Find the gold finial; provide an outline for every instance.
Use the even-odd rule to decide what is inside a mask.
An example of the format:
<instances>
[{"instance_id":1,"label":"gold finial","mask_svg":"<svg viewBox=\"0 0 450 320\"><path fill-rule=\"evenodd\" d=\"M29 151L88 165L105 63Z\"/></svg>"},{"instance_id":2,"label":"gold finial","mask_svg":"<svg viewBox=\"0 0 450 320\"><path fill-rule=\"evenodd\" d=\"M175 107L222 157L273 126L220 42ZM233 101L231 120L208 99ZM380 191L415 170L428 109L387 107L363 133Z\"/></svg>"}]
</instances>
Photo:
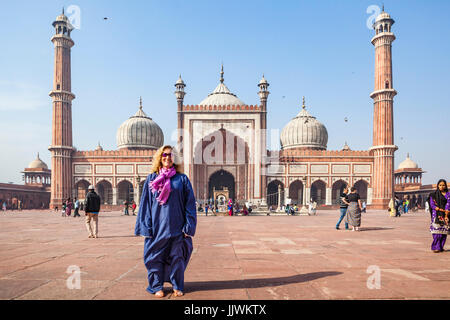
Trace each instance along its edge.
<instances>
[{"instance_id":1,"label":"gold finial","mask_svg":"<svg viewBox=\"0 0 450 320\"><path fill-rule=\"evenodd\" d=\"M306 108L305 103L305 96L303 96L302 103L302 108L305 109Z\"/></svg>"}]
</instances>

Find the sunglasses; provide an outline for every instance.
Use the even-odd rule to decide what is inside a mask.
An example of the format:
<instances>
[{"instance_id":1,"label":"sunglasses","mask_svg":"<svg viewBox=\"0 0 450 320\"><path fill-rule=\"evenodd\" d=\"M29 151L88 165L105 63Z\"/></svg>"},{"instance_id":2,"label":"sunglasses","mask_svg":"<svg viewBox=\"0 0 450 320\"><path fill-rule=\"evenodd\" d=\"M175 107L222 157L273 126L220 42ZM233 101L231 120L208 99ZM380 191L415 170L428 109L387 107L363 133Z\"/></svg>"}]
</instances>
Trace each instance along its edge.
<instances>
[{"instance_id":1,"label":"sunglasses","mask_svg":"<svg viewBox=\"0 0 450 320\"><path fill-rule=\"evenodd\" d=\"M172 153L162 153L162 157L172 157Z\"/></svg>"}]
</instances>

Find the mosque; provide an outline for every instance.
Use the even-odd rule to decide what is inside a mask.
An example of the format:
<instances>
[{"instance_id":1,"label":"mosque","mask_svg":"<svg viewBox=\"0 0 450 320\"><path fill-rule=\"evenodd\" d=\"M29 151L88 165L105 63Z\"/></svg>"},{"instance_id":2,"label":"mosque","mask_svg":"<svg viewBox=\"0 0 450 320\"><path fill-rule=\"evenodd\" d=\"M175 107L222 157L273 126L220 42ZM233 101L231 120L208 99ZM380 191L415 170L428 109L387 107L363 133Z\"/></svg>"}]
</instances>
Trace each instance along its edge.
<instances>
[{"instance_id":1,"label":"mosque","mask_svg":"<svg viewBox=\"0 0 450 320\"><path fill-rule=\"evenodd\" d=\"M393 86L392 63L392 44L396 37L391 29L395 21L383 10L373 23L374 35L371 41L375 48L375 87L370 96L373 100L373 141L369 150L351 150L346 143L341 150L327 150L328 134L326 127L310 113L304 99L301 107L293 107L292 119L287 122L280 135L281 150L267 150L267 111L270 106L268 102L270 84L263 75L259 83L255 85L259 88L258 99L249 104L244 102L225 85L223 65L217 87L198 104L184 105L186 84L180 76L175 85L178 135L176 149L177 159L190 179L198 202L221 201L231 198L234 202L249 203L256 207L281 206L288 203L303 205L312 200L323 206L335 205L345 185L355 186L363 200L372 208L386 208L395 191L414 192L421 187L421 171L415 164L402 162L401 168L394 172L394 153L397 149L394 143L393 98L397 93ZM51 40L54 45L55 55L53 89L50 93L53 107L51 151L51 192L50 207L60 206L63 201L69 197L83 199L89 185L94 185L105 206L120 206L125 200L138 202L146 176L150 173L152 158L157 149L164 145L164 135L158 124L145 113L142 98L136 112L119 127L116 134L117 150L106 151L99 145L95 150L81 151L74 148L72 138L72 102L75 98L71 84L71 48L75 45L71 35L73 28L64 12L53 22L55 33ZM404 178L414 181L406 186Z\"/></svg>"}]
</instances>

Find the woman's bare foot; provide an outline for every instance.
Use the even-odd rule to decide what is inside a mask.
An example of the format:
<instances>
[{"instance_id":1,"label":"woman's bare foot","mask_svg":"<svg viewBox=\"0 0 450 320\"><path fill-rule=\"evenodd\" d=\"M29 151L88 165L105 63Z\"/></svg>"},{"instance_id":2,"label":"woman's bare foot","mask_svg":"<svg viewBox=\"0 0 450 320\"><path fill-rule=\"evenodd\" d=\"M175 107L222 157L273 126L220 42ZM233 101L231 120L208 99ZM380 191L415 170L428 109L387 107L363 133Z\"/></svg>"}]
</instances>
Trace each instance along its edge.
<instances>
[{"instance_id":1,"label":"woman's bare foot","mask_svg":"<svg viewBox=\"0 0 450 320\"><path fill-rule=\"evenodd\" d=\"M164 292L161 290L155 293L155 297L160 298L164 297Z\"/></svg>"},{"instance_id":2,"label":"woman's bare foot","mask_svg":"<svg viewBox=\"0 0 450 320\"><path fill-rule=\"evenodd\" d=\"M185 294L181 291L179 290L175 290L174 288L173 295L176 297L180 297L184 295Z\"/></svg>"}]
</instances>

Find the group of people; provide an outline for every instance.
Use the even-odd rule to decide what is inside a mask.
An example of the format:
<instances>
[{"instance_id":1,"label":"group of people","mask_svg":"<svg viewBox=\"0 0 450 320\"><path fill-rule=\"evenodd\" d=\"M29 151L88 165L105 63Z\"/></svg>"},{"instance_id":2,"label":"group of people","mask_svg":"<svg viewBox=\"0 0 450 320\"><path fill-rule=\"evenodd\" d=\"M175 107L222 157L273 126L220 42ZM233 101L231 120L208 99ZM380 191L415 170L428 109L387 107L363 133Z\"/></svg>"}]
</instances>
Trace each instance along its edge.
<instances>
[{"instance_id":1,"label":"group of people","mask_svg":"<svg viewBox=\"0 0 450 320\"><path fill-rule=\"evenodd\" d=\"M100 211L100 198L95 191L95 187L92 185L88 187L88 192L84 202L80 202L75 196L73 203L70 197L62 203L62 217L71 216L72 212L72 209L74 209L74 217L82 217L79 213L80 209L85 211L86 221L85 220L86 227L89 233L89 238L98 238L98 215ZM55 211L58 211L58 207L55 207Z\"/></svg>"},{"instance_id":2,"label":"group of people","mask_svg":"<svg viewBox=\"0 0 450 320\"><path fill-rule=\"evenodd\" d=\"M136 215L135 212L137 206L134 200L131 203L131 207L130 204L127 199L126 201L125 199L124 204L124 215L129 215L129 210L130 206L132 210L132 215L134 216Z\"/></svg>"},{"instance_id":3,"label":"group of people","mask_svg":"<svg viewBox=\"0 0 450 320\"><path fill-rule=\"evenodd\" d=\"M341 222L344 220L345 224L345 229L349 231L349 225L352 226L352 231L360 231L361 221L361 214L366 208L362 205L360 197L355 187L351 187L349 194L348 191L348 186L346 186L341 194L339 202L340 206L340 217L336 225L336 229L339 230Z\"/></svg>"},{"instance_id":4,"label":"group of people","mask_svg":"<svg viewBox=\"0 0 450 320\"><path fill-rule=\"evenodd\" d=\"M193 244L192 239L195 235L197 222L197 210L195 198L192 186L188 177L180 171L179 166L173 162L172 146L166 145L159 149L154 156L152 167L152 172L145 181L135 225L135 235L144 237L144 249L143 258L147 271L148 286L146 290L160 298L166 296L163 287L164 282L170 282L173 287L173 296L178 297L184 295L184 274L193 250ZM450 195L445 180L440 180L436 191L431 194L428 199L431 220L430 231L433 235L432 252L442 252L449 230ZM340 217L335 229L339 229L340 223L344 220L346 230L351 226L353 231L359 231L361 223L361 213L364 209L355 187L350 188L346 187L340 195ZM87 220L94 219L95 231L92 231L89 224L88 230L93 237L97 238L97 229L98 213L100 209L100 198L96 194L93 186L90 186L85 205ZM233 203L230 198L227 206L229 215L233 215Z\"/></svg>"},{"instance_id":5,"label":"group of people","mask_svg":"<svg viewBox=\"0 0 450 320\"><path fill-rule=\"evenodd\" d=\"M391 199L388 206L389 208L390 215L393 217L400 217L403 213L407 214L410 208L414 211L419 207L417 201L416 202L412 208L409 199L406 198L402 200L400 200L398 196L395 196L394 199ZM426 207L425 210L428 211L428 207Z\"/></svg>"},{"instance_id":6,"label":"group of people","mask_svg":"<svg viewBox=\"0 0 450 320\"><path fill-rule=\"evenodd\" d=\"M83 204L75 197L73 202L72 202L70 197L65 201L63 201L62 205L62 209L61 213L62 217L71 216L72 212L72 209L74 209L74 217L80 217L79 210L82 209ZM55 208L56 212L58 209L56 206Z\"/></svg>"}]
</instances>

